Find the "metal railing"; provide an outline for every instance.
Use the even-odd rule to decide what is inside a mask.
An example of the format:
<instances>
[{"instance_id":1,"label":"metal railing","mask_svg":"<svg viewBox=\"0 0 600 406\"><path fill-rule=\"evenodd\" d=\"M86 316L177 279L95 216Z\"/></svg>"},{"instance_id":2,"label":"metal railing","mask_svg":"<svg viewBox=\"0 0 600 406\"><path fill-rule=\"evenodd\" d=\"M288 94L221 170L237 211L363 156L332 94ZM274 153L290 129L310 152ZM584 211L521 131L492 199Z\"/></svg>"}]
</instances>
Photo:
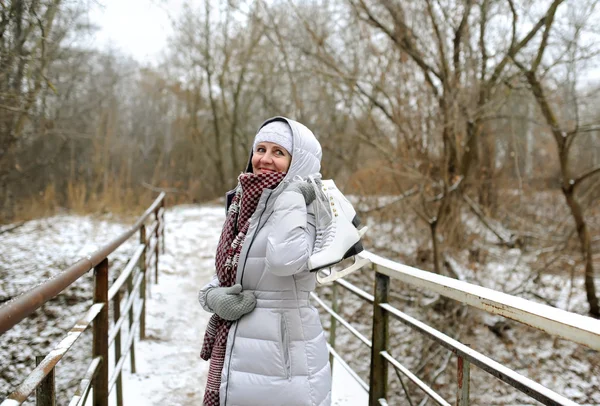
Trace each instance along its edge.
<instances>
[{"instance_id":1,"label":"metal railing","mask_svg":"<svg viewBox=\"0 0 600 406\"><path fill-rule=\"evenodd\" d=\"M391 306L388 302L390 279L396 279L416 288L423 288L479 309L517 321L546 332L586 346L600 352L600 320L576 314L465 282L400 264L363 250L359 257L370 259L370 266L375 273L374 296L341 279L336 280L332 287L331 306L327 306L315 293L310 294L331 317L329 342L330 360L336 359L369 394L369 406L386 405L388 394L388 366L392 366L404 388L400 373L415 384L436 404L447 406L454 404L461 406L469 406L471 364L483 370L532 398L546 405L576 405L576 403L455 340L439 331ZM457 379L456 398L453 403L445 400L422 380L405 367L389 353L389 322L391 316L421 334L435 341L457 356ZM365 345L371 349L370 372L370 383L366 384L335 350L336 330L337 322L345 327ZM359 332L338 314L338 290L341 286L361 299L373 304L372 335L370 340Z\"/></svg>"},{"instance_id":2,"label":"metal railing","mask_svg":"<svg viewBox=\"0 0 600 406\"><path fill-rule=\"evenodd\" d=\"M55 404L55 367L58 363L91 324L93 330L92 359L68 406L83 405L93 387L93 405L98 406L108 406L109 394L116 385L116 399L119 406L123 405L122 369L128 355L130 356L131 370L135 373L135 334L138 329L140 339L145 338L145 319L146 285L150 269L154 268L154 283L158 282L159 246L164 253L164 192L153 203L128 231L89 256L79 261L53 278L6 303L0 309L0 336L29 316L44 304L58 295L89 271L94 269L94 285L93 304L54 349L45 356L36 357L36 367L22 383L0 405L5 406L21 405L35 391L37 405L48 406ZM109 265L108 256L137 233L139 234L139 243L127 264L113 284L109 287ZM114 346L114 367L109 377L109 347ZM113 324L110 328L109 302L113 309ZM125 346L122 340L125 326L127 335Z\"/></svg>"}]
</instances>

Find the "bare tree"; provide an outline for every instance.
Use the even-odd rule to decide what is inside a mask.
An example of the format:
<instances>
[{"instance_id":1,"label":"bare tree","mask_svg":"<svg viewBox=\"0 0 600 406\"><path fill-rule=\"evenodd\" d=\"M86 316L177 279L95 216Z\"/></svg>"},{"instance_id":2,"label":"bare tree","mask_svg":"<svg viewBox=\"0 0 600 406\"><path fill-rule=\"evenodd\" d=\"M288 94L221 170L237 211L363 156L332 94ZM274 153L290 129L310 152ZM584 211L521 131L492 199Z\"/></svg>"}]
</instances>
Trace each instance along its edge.
<instances>
[{"instance_id":1,"label":"bare tree","mask_svg":"<svg viewBox=\"0 0 600 406\"><path fill-rule=\"evenodd\" d=\"M53 86L46 79L47 71L52 62L53 50L61 40L61 35L54 35L55 22L62 5L62 0L41 1L11 0L3 3L0 9L0 172L0 193L3 197L0 207L5 215L10 216L11 206L11 192L7 186L7 176L15 169L13 157L16 145L26 129L33 109L35 109L38 97L44 88Z\"/></svg>"},{"instance_id":2,"label":"bare tree","mask_svg":"<svg viewBox=\"0 0 600 406\"><path fill-rule=\"evenodd\" d=\"M519 67L525 78L556 143L561 173L561 188L574 221L585 266L585 286L586 294L589 305L589 314L596 318L600 318L600 309L594 279L594 269L591 237L588 224L585 218L585 212L577 196L577 191L587 180L600 175L600 166L589 168L582 173L577 173L574 169L572 150L576 140L591 129L597 128L597 123L582 125L578 116L577 99L573 105L574 113L565 117L563 121L574 123L570 126L563 124L549 96L549 90L543 78L546 74L548 69L544 63L545 55L550 47L551 31L554 27L555 17L557 12L556 7L545 17L544 28L537 50L527 62L524 57L513 57L514 64ZM566 48L572 50L570 57L574 61L578 56L578 47L581 40L581 31L585 25L583 21L576 21L573 37ZM586 10L584 18L594 14L595 3L585 4ZM577 77L571 79L574 86L577 82ZM557 60L553 60L549 63L556 64Z\"/></svg>"},{"instance_id":3,"label":"bare tree","mask_svg":"<svg viewBox=\"0 0 600 406\"><path fill-rule=\"evenodd\" d=\"M350 35L351 28L340 26L341 17L330 19L333 23L323 23L312 15L310 19L299 7L293 8L312 42L301 49L319 64L314 69L342 84L353 92L352 98L362 106L361 114L370 116L370 134L359 136L359 141L370 145L384 155L386 164L407 185L403 188L408 191L416 184L421 184L422 201L413 205L430 230L434 253L433 264L436 272L440 272L441 254L438 248L440 225L447 223L446 231L458 226L455 206L461 204L460 195L472 189L482 191L481 183L490 191L484 196L492 196L494 188L492 181L494 153L490 148L495 144L489 129L490 118L506 100L506 82L510 82L515 73L511 68L510 60L526 49L543 26L547 17L562 1L552 1L529 26L512 3L491 0L447 2L427 1L407 4L383 0L371 2L348 0L351 13L345 15L349 27L360 27L360 32L353 28L354 42L340 52L336 50ZM512 18L512 26L506 27L491 22L496 15ZM507 35L500 39L490 33ZM339 15L345 12L332 7ZM376 139L376 132L385 134ZM490 204L481 198L482 204Z\"/></svg>"}]
</instances>

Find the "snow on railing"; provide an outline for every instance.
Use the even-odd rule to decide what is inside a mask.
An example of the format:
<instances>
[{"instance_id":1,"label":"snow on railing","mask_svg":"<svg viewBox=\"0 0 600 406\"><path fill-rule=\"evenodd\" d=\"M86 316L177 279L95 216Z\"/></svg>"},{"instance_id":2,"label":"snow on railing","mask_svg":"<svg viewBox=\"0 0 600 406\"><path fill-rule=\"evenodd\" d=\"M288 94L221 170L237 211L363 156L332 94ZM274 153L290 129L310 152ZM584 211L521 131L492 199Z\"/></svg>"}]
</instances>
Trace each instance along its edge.
<instances>
[{"instance_id":1,"label":"snow on railing","mask_svg":"<svg viewBox=\"0 0 600 406\"><path fill-rule=\"evenodd\" d=\"M93 330L93 357L69 406L84 405L88 395L93 388L93 404L99 406L108 406L109 395L115 385L117 389L117 405L121 406L123 402L121 371L128 354L130 355L131 368L135 373L135 354L134 339L137 329L142 340L145 336L145 317L146 283L148 272L154 266L154 283L158 282L159 247L164 254L164 204L165 192L161 194L128 231L87 257L79 261L56 276L6 303L0 307L0 336L9 330L66 289L90 270L94 269L94 303L57 346L44 357L36 357L36 367L28 377L2 402L0 406L13 406L23 404L36 390L36 404L40 406L55 405L55 367L91 323ZM110 287L108 276L109 271L108 256L138 232L139 244L116 281ZM109 377L109 348L114 343L115 367ZM113 315L112 329L109 324L109 304L112 300ZM122 306L122 289L127 292L127 302ZM127 334L124 349L121 342L123 329ZM145 226L151 220L150 228Z\"/></svg>"},{"instance_id":2,"label":"snow on railing","mask_svg":"<svg viewBox=\"0 0 600 406\"><path fill-rule=\"evenodd\" d=\"M365 345L371 348L369 395L369 405L386 404L388 393L388 364L392 365L398 375L402 374L424 391L437 405L450 405L441 396L389 354L389 316L395 318L419 333L437 342L458 356L456 405L464 406L469 405L470 363L476 366L545 405L576 405L576 403L478 352L389 305L388 301L390 278L399 280L413 287L425 289L493 314L497 314L546 332L600 351L600 320L573 313L451 278L397 263L364 250L358 257L369 260L371 269L375 271L374 296L341 279L336 280L332 288L332 303L330 308L314 294L311 295L325 311L331 315L329 347L335 352L335 331L337 322L345 327ZM372 341L362 335L338 314L337 291L338 285L373 305L373 316ZM359 376L344 362L343 367L348 369L354 377ZM365 382L357 381L362 387ZM341 356L335 353L336 360Z\"/></svg>"}]
</instances>

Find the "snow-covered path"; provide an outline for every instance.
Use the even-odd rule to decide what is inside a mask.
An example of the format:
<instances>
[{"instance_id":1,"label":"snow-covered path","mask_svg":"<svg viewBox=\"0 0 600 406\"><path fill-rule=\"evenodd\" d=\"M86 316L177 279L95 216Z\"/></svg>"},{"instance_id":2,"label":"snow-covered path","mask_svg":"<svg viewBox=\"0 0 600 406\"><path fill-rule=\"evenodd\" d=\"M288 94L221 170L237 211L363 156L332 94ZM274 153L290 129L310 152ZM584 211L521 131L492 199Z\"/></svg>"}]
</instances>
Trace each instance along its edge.
<instances>
[{"instance_id":1,"label":"snow-covered path","mask_svg":"<svg viewBox=\"0 0 600 406\"><path fill-rule=\"evenodd\" d=\"M165 216L165 230L166 252L159 259L159 283L150 285L151 297L147 301L146 331L147 340L136 342L136 373L132 375L127 362L124 374L124 399L126 405L168 406L201 405L208 364L199 358L204 331L210 315L202 310L197 301L198 288L210 281L214 272L214 254L224 218L224 208L214 206L177 206L167 210ZM342 369L334 367L333 405L367 405L367 395ZM110 404L116 404L114 390Z\"/></svg>"},{"instance_id":2,"label":"snow-covered path","mask_svg":"<svg viewBox=\"0 0 600 406\"><path fill-rule=\"evenodd\" d=\"M147 302L146 331L147 340L136 342L136 374L125 372L124 393L125 405L201 405L208 364L199 358L199 354L206 324L210 315L203 311L196 300L198 289L210 280L214 272L214 254L218 240L218 231L222 225L225 210L221 207L178 206L168 210L165 215L165 232L166 252L159 260L159 283L150 285L151 296Z\"/></svg>"}]
</instances>

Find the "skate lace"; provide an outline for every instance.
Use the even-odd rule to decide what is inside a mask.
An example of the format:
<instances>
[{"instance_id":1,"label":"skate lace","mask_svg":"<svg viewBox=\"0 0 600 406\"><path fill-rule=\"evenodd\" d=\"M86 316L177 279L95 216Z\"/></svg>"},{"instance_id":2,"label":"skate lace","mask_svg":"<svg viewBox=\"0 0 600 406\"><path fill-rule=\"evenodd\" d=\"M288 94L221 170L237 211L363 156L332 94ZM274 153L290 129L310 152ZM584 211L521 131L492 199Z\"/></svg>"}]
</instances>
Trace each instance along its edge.
<instances>
[{"instance_id":1,"label":"skate lace","mask_svg":"<svg viewBox=\"0 0 600 406\"><path fill-rule=\"evenodd\" d=\"M334 229L335 231L335 221L331 220L328 225L326 229L324 230L322 239L323 241L322 247L319 250L319 251L326 248L330 245L334 238L335 234Z\"/></svg>"}]
</instances>

